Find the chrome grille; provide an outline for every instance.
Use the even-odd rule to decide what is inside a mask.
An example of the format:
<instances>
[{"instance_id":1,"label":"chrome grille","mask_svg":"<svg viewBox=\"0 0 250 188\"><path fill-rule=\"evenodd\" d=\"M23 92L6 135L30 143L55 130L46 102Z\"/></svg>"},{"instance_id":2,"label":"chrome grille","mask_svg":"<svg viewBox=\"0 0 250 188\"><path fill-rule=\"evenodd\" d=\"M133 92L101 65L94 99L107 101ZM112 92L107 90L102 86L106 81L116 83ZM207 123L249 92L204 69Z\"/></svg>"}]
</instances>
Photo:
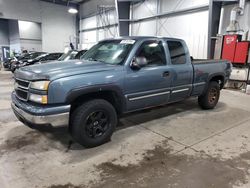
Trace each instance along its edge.
<instances>
[{"instance_id":1,"label":"chrome grille","mask_svg":"<svg viewBox=\"0 0 250 188\"><path fill-rule=\"evenodd\" d=\"M28 89L29 85L30 82L28 81L17 79L16 78L16 82L20 87Z\"/></svg>"},{"instance_id":2,"label":"chrome grille","mask_svg":"<svg viewBox=\"0 0 250 188\"><path fill-rule=\"evenodd\" d=\"M16 78L15 79L15 90L17 98L19 98L21 100L27 101L28 99L28 92L30 83L29 81Z\"/></svg>"}]
</instances>

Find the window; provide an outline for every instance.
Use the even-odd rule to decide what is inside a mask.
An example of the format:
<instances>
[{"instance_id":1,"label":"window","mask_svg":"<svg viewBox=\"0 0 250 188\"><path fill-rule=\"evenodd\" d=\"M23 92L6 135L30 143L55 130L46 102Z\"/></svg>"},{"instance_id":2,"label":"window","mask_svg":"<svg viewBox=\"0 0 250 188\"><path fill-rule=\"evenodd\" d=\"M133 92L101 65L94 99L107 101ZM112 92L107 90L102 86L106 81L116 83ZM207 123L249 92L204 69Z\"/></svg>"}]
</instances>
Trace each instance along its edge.
<instances>
[{"instance_id":1,"label":"window","mask_svg":"<svg viewBox=\"0 0 250 188\"><path fill-rule=\"evenodd\" d=\"M137 41L133 40L106 40L108 41L104 41L97 44L91 48L85 53L81 56L81 59L92 61L97 61L110 64L123 64L127 56L132 48L133 44Z\"/></svg>"},{"instance_id":2,"label":"window","mask_svg":"<svg viewBox=\"0 0 250 188\"><path fill-rule=\"evenodd\" d=\"M62 55L59 53L55 53L51 54L47 57L45 58L48 60L56 60Z\"/></svg>"},{"instance_id":3,"label":"window","mask_svg":"<svg viewBox=\"0 0 250 188\"><path fill-rule=\"evenodd\" d=\"M146 41L148 42L144 42L138 51L138 52L136 56L137 57L141 58L145 58L147 63L147 66L157 66L164 65L166 64L166 60L165 53L162 43L163 42L157 41Z\"/></svg>"},{"instance_id":4,"label":"window","mask_svg":"<svg viewBox=\"0 0 250 188\"><path fill-rule=\"evenodd\" d=\"M59 61L65 61L75 59L76 54L77 56L78 51L71 50L66 53L63 54L63 56L62 54L58 60Z\"/></svg>"},{"instance_id":5,"label":"window","mask_svg":"<svg viewBox=\"0 0 250 188\"><path fill-rule=\"evenodd\" d=\"M170 54L172 64L185 64L186 62L186 55L185 50L181 42L177 41L167 41Z\"/></svg>"},{"instance_id":6,"label":"window","mask_svg":"<svg viewBox=\"0 0 250 188\"><path fill-rule=\"evenodd\" d=\"M87 50L82 50L80 51L79 51L75 57L75 59L80 59L81 57Z\"/></svg>"}]
</instances>

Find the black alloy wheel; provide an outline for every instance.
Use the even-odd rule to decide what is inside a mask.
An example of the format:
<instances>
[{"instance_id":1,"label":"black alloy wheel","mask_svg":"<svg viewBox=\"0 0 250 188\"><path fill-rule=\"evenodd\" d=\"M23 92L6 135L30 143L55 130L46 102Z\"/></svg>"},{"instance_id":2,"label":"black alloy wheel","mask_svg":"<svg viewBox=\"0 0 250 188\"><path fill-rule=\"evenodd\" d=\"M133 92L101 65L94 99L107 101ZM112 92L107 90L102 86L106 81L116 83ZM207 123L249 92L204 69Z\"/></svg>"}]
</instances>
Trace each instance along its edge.
<instances>
[{"instance_id":1,"label":"black alloy wheel","mask_svg":"<svg viewBox=\"0 0 250 188\"><path fill-rule=\"evenodd\" d=\"M83 103L79 106L71 113L70 118L70 132L72 136L77 142L86 147L93 147L98 146L107 142L110 140L113 133L117 124L117 114L115 109L112 104L107 101L103 99L93 99Z\"/></svg>"},{"instance_id":2,"label":"black alloy wheel","mask_svg":"<svg viewBox=\"0 0 250 188\"><path fill-rule=\"evenodd\" d=\"M110 125L110 123L108 115L103 111L99 110L99 111L92 112L86 119L86 125L85 127L87 135L91 138L94 138L99 137L106 133Z\"/></svg>"}]
</instances>

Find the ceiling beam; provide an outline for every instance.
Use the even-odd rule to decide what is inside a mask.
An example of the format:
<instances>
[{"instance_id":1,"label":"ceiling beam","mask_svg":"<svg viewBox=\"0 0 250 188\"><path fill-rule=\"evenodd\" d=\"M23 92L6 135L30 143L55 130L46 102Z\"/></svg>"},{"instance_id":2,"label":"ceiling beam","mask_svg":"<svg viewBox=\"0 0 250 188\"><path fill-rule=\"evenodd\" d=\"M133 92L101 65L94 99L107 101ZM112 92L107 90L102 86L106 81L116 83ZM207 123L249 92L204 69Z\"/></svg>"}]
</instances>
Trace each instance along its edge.
<instances>
[{"instance_id":1,"label":"ceiling beam","mask_svg":"<svg viewBox=\"0 0 250 188\"><path fill-rule=\"evenodd\" d=\"M78 8L79 4L75 2L68 0L70 1L56 0L39 0L45 2L52 3L60 5L73 7Z\"/></svg>"}]
</instances>

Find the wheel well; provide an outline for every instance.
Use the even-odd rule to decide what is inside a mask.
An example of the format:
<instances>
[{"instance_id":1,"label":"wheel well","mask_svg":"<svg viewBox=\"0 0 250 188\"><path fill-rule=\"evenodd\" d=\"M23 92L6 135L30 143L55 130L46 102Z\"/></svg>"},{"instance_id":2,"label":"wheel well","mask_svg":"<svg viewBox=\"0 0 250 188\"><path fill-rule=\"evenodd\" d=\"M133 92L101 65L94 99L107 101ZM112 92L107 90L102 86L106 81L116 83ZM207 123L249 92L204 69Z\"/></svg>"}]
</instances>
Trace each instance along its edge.
<instances>
[{"instance_id":1,"label":"wheel well","mask_svg":"<svg viewBox=\"0 0 250 188\"><path fill-rule=\"evenodd\" d=\"M211 83L211 81L215 81L219 83L220 84L220 88L221 90L224 86L224 77L222 76L215 76L211 78L210 81Z\"/></svg>"},{"instance_id":2,"label":"wheel well","mask_svg":"<svg viewBox=\"0 0 250 188\"><path fill-rule=\"evenodd\" d=\"M86 101L93 99L102 99L106 100L113 105L118 114L121 114L123 108L122 101L116 92L112 91L102 91L98 92L94 92L86 94L81 95L79 96L71 102L71 112L73 111L79 106Z\"/></svg>"}]
</instances>

